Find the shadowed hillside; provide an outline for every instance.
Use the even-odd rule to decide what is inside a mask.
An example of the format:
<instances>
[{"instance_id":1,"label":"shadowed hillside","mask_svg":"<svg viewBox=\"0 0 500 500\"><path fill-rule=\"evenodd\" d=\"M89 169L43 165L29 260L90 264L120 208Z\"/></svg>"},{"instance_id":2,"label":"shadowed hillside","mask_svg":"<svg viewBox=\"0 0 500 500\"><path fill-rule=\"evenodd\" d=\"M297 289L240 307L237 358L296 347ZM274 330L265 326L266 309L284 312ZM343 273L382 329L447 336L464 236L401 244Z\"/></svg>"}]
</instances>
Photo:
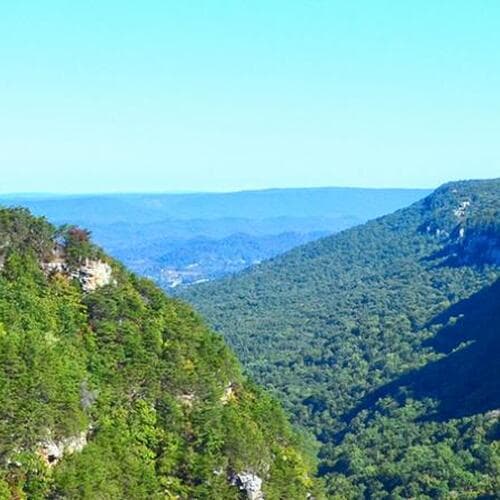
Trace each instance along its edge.
<instances>
[{"instance_id":1,"label":"shadowed hillside","mask_svg":"<svg viewBox=\"0 0 500 500\"><path fill-rule=\"evenodd\" d=\"M451 498L495 497L500 469L499 445L495 428L499 406L500 376L498 360L500 249L500 179L485 181L466 181L447 184L407 208L296 249L235 276L213 283L201 284L184 292L184 296L201 310L232 345L249 373L279 396L298 422L312 430L323 444L321 472L327 476L331 494L344 498Z\"/></svg>"},{"instance_id":2,"label":"shadowed hillside","mask_svg":"<svg viewBox=\"0 0 500 500\"><path fill-rule=\"evenodd\" d=\"M443 421L500 409L500 385L497 380L500 373L500 283L498 279L493 285L484 288L467 299L458 302L434 318L427 326L431 328L435 325L439 328L435 336L425 341L423 345L444 356L404 375L367 396L346 419L350 419L361 411L369 408L381 398L392 397L402 405L407 397L423 400L430 397L438 403L434 411L426 415L426 419Z\"/></svg>"}]
</instances>

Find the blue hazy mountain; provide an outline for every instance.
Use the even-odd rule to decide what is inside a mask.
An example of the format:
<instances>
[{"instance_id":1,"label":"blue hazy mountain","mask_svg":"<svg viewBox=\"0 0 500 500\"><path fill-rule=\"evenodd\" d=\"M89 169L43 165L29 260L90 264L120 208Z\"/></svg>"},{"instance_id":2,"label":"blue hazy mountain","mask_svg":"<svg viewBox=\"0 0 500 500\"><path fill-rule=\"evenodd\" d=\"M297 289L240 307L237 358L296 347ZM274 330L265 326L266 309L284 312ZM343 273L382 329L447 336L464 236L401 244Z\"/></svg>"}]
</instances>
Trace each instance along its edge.
<instances>
[{"instance_id":1,"label":"blue hazy mountain","mask_svg":"<svg viewBox=\"0 0 500 500\"><path fill-rule=\"evenodd\" d=\"M9 206L21 205L27 207L36 215L44 215L56 224L74 224L91 229L95 241L138 273L149 276L166 288L220 277L273 257L294 247L353 226L403 207L427 195L430 191L418 189L307 188L301 189L277 189L223 193L146 194L80 195L67 196L46 194L42 195L25 194L0 196L0 203Z\"/></svg>"}]
</instances>

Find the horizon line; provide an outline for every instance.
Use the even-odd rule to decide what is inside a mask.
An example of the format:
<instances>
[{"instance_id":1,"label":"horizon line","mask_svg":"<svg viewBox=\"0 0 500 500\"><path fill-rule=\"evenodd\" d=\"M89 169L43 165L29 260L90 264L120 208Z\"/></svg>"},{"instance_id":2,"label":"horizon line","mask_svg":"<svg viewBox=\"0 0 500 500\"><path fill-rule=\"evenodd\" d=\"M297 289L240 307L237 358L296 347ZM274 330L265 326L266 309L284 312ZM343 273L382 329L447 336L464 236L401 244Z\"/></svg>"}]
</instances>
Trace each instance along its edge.
<instances>
[{"instance_id":1,"label":"horizon line","mask_svg":"<svg viewBox=\"0 0 500 500\"><path fill-rule=\"evenodd\" d=\"M430 191L435 190L439 186L425 187L383 187L352 186L348 185L344 186L338 185L314 186L304 187L305 186L274 187L239 189L238 188L225 190L181 190L163 191L158 190L144 191L109 191L79 192L59 192L41 191L19 192L0 192L0 197L86 197L103 196L156 195L214 195L265 192L271 191L312 190L325 190L334 189L382 191L383 190L402 190L425 191Z\"/></svg>"}]
</instances>

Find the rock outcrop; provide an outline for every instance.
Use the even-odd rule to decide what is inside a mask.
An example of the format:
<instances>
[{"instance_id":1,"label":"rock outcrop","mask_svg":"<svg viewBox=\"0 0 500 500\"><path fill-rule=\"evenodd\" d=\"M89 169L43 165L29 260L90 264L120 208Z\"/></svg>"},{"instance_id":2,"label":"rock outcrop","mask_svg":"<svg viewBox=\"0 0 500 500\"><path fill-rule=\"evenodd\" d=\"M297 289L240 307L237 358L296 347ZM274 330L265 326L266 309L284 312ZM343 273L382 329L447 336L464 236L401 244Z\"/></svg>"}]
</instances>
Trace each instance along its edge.
<instances>
[{"instance_id":1,"label":"rock outcrop","mask_svg":"<svg viewBox=\"0 0 500 500\"><path fill-rule=\"evenodd\" d=\"M246 493L248 500L264 500L264 496L262 490L262 479L257 475L251 472L241 472L233 475L231 479L231 484L237 487L242 491Z\"/></svg>"},{"instance_id":2,"label":"rock outcrop","mask_svg":"<svg viewBox=\"0 0 500 500\"><path fill-rule=\"evenodd\" d=\"M85 259L84 263L73 272L72 276L76 278L80 281L84 292L91 292L97 289L112 283L112 270L109 264L100 260L95 260Z\"/></svg>"},{"instance_id":3,"label":"rock outcrop","mask_svg":"<svg viewBox=\"0 0 500 500\"><path fill-rule=\"evenodd\" d=\"M235 384L233 383L229 383L224 390L224 392L220 400L223 405L224 405L228 403L236 398L235 389Z\"/></svg>"},{"instance_id":4,"label":"rock outcrop","mask_svg":"<svg viewBox=\"0 0 500 500\"><path fill-rule=\"evenodd\" d=\"M486 419L491 420L493 420L500 419L500 409L489 410L485 415Z\"/></svg>"},{"instance_id":5,"label":"rock outcrop","mask_svg":"<svg viewBox=\"0 0 500 500\"><path fill-rule=\"evenodd\" d=\"M56 247L53 251L50 260L41 263L42 267L46 274L50 274L59 273L64 274L79 281L84 292L91 292L109 284L113 283L112 270L111 266L106 262L100 259L92 259L86 258L83 263L77 266L70 266L67 261L65 256L64 251L61 247Z\"/></svg>"},{"instance_id":6,"label":"rock outcrop","mask_svg":"<svg viewBox=\"0 0 500 500\"><path fill-rule=\"evenodd\" d=\"M71 454L82 451L87 444L87 430L80 432L80 434L61 439L57 441L49 438L39 443L38 449L38 453L49 467L56 465L61 460L65 454Z\"/></svg>"},{"instance_id":7,"label":"rock outcrop","mask_svg":"<svg viewBox=\"0 0 500 500\"><path fill-rule=\"evenodd\" d=\"M461 219L465 218L467 209L469 208L471 204L469 200L463 200L453 212L456 218Z\"/></svg>"}]
</instances>

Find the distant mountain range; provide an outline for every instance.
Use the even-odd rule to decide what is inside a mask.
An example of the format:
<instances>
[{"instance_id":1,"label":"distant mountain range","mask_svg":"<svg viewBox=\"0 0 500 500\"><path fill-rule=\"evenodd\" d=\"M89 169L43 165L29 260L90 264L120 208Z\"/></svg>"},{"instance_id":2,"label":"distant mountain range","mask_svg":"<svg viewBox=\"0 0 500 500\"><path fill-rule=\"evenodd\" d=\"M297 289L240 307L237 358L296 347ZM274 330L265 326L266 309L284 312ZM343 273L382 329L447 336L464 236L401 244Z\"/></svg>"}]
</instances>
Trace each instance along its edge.
<instances>
[{"instance_id":1,"label":"distant mountain range","mask_svg":"<svg viewBox=\"0 0 500 500\"><path fill-rule=\"evenodd\" d=\"M180 294L192 303L229 342L252 377L275 393L292 413L296 422L312 431L322 444L320 473L325 476L330 498L475 498L494 499L500 495L500 179L449 183L405 209L300 247L228 278L187 288Z\"/></svg>"},{"instance_id":2,"label":"distant mountain range","mask_svg":"<svg viewBox=\"0 0 500 500\"><path fill-rule=\"evenodd\" d=\"M395 210L427 195L430 191L422 190L394 189L319 188L315 189L278 189L229 193L149 194L134 194L87 196L21 195L0 196L0 204L25 206L38 215L44 215L57 224L75 224L91 230L95 241L133 270L154 280L166 289L216 278L241 270L258 262L275 256L296 246L333 233Z\"/></svg>"}]
</instances>

